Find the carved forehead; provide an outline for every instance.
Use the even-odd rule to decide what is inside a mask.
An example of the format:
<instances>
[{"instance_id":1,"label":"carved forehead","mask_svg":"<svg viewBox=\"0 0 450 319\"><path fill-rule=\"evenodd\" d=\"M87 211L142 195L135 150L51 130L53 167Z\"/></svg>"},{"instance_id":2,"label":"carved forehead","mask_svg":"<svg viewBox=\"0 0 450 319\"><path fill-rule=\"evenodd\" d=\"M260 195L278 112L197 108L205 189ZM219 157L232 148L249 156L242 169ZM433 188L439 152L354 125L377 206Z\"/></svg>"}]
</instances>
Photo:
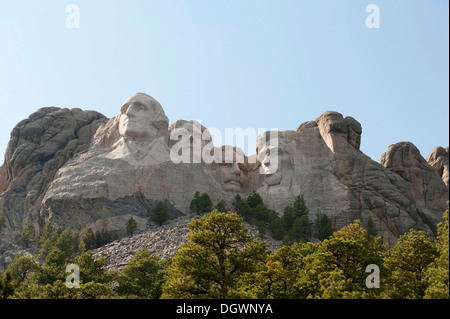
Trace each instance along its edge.
<instances>
[{"instance_id":1,"label":"carved forehead","mask_svg":"<svg viewBox=\"0 0 450 319\"><path fill-rule=\"evenodd\" d=\"M149 112L152 119L157 122L164 122L165 125L168 125L168 120L162 107L159 102L152 97L144 93L136 93L127 99L123 104L121 110L121 114L125 114L131 104L139 104L145 107L145 109Z\"/></svg>"},{"instance_id":2,"label":"carved forehead","mask_svg":"<svg viewBox=\"0 0 450 319\"><path fill-rule=\"evenodd\" d=\"M155 99L148 95L144 93L136 93L125 100L123 104L121 109L121 113L127 112L126 111L131 103L137 103L141 104L145 106L150 110L158 112L162 112L162 108L158 101L155 100Z\"/></svg>"}]
</instances>

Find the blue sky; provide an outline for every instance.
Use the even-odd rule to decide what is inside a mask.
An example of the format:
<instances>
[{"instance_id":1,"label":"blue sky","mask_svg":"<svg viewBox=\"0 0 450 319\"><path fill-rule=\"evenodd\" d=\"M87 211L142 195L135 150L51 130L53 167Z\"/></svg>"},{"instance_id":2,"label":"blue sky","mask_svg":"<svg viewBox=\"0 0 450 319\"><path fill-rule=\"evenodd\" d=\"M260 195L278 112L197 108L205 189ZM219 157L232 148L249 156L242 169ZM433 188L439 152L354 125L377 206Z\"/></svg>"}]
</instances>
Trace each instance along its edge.
<instances>
[{"instance_id":1,"label":"blue sky","mask_svg":"<svg viewBox=\"0 0 450 319\"><path fill-rule=\"evenodd\" d=\"M124 1L0 0L0 154L4 154L11 130L19 122L41 107L50 106L96 110L108 117L116 116L124 99L136 92L147 92L161 103L171 123L178 119L199 120L207 127L213 127L225 132L225 128L277 128L281 130L294 130L303 122L315 119L325 111L332 110L357 119L363 126L361 150L377 162L389 145L401 141L412 141L426 158L434 146L449 146L449 2L442 0L367 0L309 0L229 0L184 0ZM380 29L366 28L366 6L373 3L380 7ZM80 29L66 28L66 6L72 3L78 5L80 12ZM255 152L251 141L245 150L249 155Z\"/></svg>"}]
</instances>

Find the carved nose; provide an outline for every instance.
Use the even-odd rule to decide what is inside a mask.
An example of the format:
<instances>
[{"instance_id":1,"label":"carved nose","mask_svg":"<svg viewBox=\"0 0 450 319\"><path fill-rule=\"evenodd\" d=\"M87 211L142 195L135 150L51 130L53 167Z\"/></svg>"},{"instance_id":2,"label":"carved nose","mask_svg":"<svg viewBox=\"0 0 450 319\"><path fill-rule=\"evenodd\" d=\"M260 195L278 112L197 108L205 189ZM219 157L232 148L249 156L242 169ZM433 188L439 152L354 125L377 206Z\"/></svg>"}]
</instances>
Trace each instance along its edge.
<instances>
[{"instance_id":1,"label":"carved nose","mask_svg":"<svg viewBox=\"0 0 450 319\"><path fill-rule=\"evenodd\" d=\"M132 103L128 108L126 112L124 113L129 117L135 117L134 111L134 107Z\"/></svg>"},{"instance_id":2,"label":"carved nose","mask_svg":"<svg viewBox=\"0 0 450 319\"><path fill-rule=\"evenodd\" d=\"M239 175L240 174L240 170L238 166L239 165L235 163L235 164L232 165L232 168L231 173L235 175Z\"/></svg>"}]
</instances>

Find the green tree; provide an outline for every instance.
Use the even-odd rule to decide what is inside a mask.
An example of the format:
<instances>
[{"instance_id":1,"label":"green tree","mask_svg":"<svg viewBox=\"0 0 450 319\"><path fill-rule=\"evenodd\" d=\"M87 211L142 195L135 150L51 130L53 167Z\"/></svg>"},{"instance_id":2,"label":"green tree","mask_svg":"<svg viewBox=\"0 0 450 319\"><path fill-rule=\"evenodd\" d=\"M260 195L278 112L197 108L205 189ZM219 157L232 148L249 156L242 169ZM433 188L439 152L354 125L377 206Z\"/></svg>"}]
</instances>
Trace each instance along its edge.
<instances>
[{"instance_id":1,"label":"green tree","mask_svg":"<svg viewBox=\"0 0 450 319\"><path fill-rule=\"evenodd\" d=\"M411 230L399 238L396 244L389 252L385 260L386 265L390 271L390 275L388 280L389 288L387 295L392 298L401 299L423 299L428 285L426 278L426 269L434 260L438 255L437 250L429 234L423 231Z\"/></svg>"},{"instance_id":2,"label":"green tree","mask_svg":"<svg viewBox=\"0 0 450 319\"><path fill-rule=\"evenodd\" d=\"M144 249L137 252L122 271L118 279L118 286L116 289L119 295L122 296L134 298L159 299L162 293L162 286L164 282L164 263L160 261L158 257L152 255L150 251Z\"/></svg>"},{"instance_id":3,"label":"green tree","mask_svg":"<svg viewBox=\"0 0 450 319\"><path fill-rule=\"evenodd\" d=\"M163 288L163 298L213 298L222 299L239 297L239 292L237 283L243 274L256 271L260 265L264 264L268 251L264 243L255 240L248 234L241 218L235 213L221 213L217 211L213 211L201 219L193 220L188 226L190 230L187 243L181 247L173 258L172 263L168 270L168 278Z\"/></svg>"},{"instance_id":4,"label":"green tree","mask_svg":"<svg viewBox=\"0 0 450 319\"><path fill-rule=\"evenodd\" d=\"M91 251L86 251L88 252L83 252L74 260L74 264L78 265L80 272L80 284L86 284L91 282L100 283L109 283L112 279L110 274L104 269L107 264L107 259L103 258L94 259L93 255Z\"/></svg>"},{"instance_id":5,"label":"green tree","mask_svg":"<svg viewBox=\"0 0 450 319\"><path fill-rule=\"evenodd\" d=\"M438 225L438 237L436 243L436 247L438 254L438 256L426 271L428 284L428 288L426 289L424 298L429 299L449 299L449 209L447 209L443 216L444 222ZM447 206L450 204L447 201Z\"/></svg>"},{"instance_id":6,"label":"green tree","mask_svg":"<svg viewBox=\"0 0 450 319\"><path fill-rule=\"evenodd\" d=\"M374 222L371 216L370 215L366 223L366 228L365 226L367 233L367 237L372 236L376 237L378 234L378 233L375 226Z\"/></svg>"},{"instance_id":7,"label":"green tree","mask_svg":"<svg viewBox=\"0 0 450 319\"><path fill-rule=\"evenodd\" d=\"M132 217L127 221L126 225L126 229L127 235L133 235L137 228L137 223Z\"/></svg>"},{"instance_id":8,"label":"green tree","mask_svg":"<svg viewBox=\"0 0 450 319\"><path fill-rule=\"evenodd\" d=\"M226 213L224 212L230 211L227 208L225 203L224 200L222 200L218 202L214 208L216 210L220 212Z\"/></svg>"},{"instance_id":9,"label":"green tree","mask_svg":"<svg viewBox=\"0 0 450 319\"><path fill-rule=\"evenodd\" d=\"M252 218L253 214L252 208L250 206L246 201L244 201L240 208L239 214L244 220L248 221Z\"/></svg>"},{"instance_id":10,"label":"green tree","mask_svg":"<svg viewBox=\"0 0 450 319\"><path fill-rule=\"evenodd\" d=\"M83 235L80 241L80 244L79 251L83 252L86 251L92 250L96 248L96 237L92 229L93 228L88 228Z\"/></svg>"},{"instance_id":11,"label":"green tree","mask_svg":"<svg viewBox=\"0 0 450 319\"><path fill-rule=\"evenodd\" d=\"M201 196L201 201L202 205L201 206L202 208L201 213L205 213L211 211L212 209L212 202L209 195L207 193L203 193Z\"/></svg>"},{"instance_id":12,"label":"green tree","mask_svg":"<svg viewBox=\"0 0 450 319\"><path fill-rule=\"evenodd\" d=\"M44 259L48 256L48 255L56 246L56 242L61 233L61 231L56 229L55 228L52 221L49 219L45 224L40 233L38 240L38 245L40 249L39 256L40 257Z\"/></svg>"},{"instance_id":13,"label":"green tree","mask_svg":"<svg viewBox=\"0 0 450 319\"><path fill-rule=\"evenodd\" d=\"M365 270L367 265L374 264L380 268L381 277L385 277L385 271L383 263L383 257L387 249L387 245L383 245L379 238L372 237L368 241L366 231L362 228L359 220L356 220L353 224L349 225L334 233L333 236L317 244L317 251L307 256L304 261L304 267L299 268L299 278L294 286L297 296L301 298L374 298L378 297L381 291L380 289L370 289L366 287L365 281L367 277Z\"/></svg>"},{"instance_id":14,"label":"green tree","mask_svg":"<svg viewBox=\"0 0 450 319\"><path fill-rule=\"evenodd\" d=\"M284 233L287 233L292 227L297 217L295 214L294 209L292 206L288 206L284 208L283 215L281 218L282 225L284 230Z\"/></svg>"},{"instance_id":15,"label":"green tree","mask_svg":"<svg viewBox=\"0 0 450 319\"><path fill-rule=\"evenodd\" d=\"M329 218L326 214L321 214L316 220L314 226L317 238L321 241L327 239L331 236L332 236L334 231L332 227L331 222Z\"/></svg>"},{"instance_id":16,"label":"green tree","mask_svg":"<svg viewBox=\"0 0 450 319\"><path fill-rule=\"evenodd\" d=\"M238 194L236 194L234 198L234 200L232 204L233 208L234 208L235 212L240 213L240 211L244 203L246 203L246 201Z\"/></svg>"},{"instance_id":17,"label":"green tree","mask_svg":"<svg viewBox=\"0 0 450 319\"><path fill-rule=\"evenodd\" d=\"M37 279L39 284L44 286L48 284L52 285L55 281L60 280L65 282L65 279L67 275L65 272L66 265L68 264L65 253L58 249L54 249L53 251L48 254L45 260L44 265L41 269Z\"/></svg>"},{"instance_id":18,"label":"green tree","mask_svg":"<svg viewBox=\"0 0 450 319\"><path fill-rule=\"evenodd\" d=\"M15 291L15 287L13 283L12 274L8 271L4 271L0 277L0 299L7 299L12 296L13 296Z\"/></svg>"},{"instance_id":19,"label":"green tree","mask_svg":"<svg viewBox=\"0 0 450 319\"><path fill-rule=\"evenodd\" d=\"M22 230L21 237L22 235L22 242L24 243L25 247L28 247L30 243L34 242L36 234L34 226L31 221L32 220L28 220L25 224Z\"/></svg>"},{"instance_id":20,"label":"green tree","mask_svg":"<svg viewBox=\"0 0 450 319\"><path fill-rule=\"evenodd\" d=\"M29 299L36 298L40 289L36 279L39 274L41 270L41 266L37 263L33 257L29 257L16 255L13 261L8 267L6 271L10 273L13 286L15 287L14 298L25 299Z\"/></svg>"},{"instance_id":21,"label":"green tree","mask_svg":"<svg viewBox=\"0 0 450 319\"><path fill-rule=\"evenodd\" d=\"M34 259L35 258L29 257L16 255L12 263L7 268L10 272L12 276L12 280L14 281L16 286L20 286L32 274L39 270L40 267Z\"/></svg>"},{"instance_id":22,"label":"green tree","mask_svg":"<svg viewBox=\"0 0 450 319\"><path fill-rule=\"evenodd\" d=\"M302 195L298 195L295 200L293 206L289 206L285 207L283 215L281 219L284 231L283 238L283 242L288 245L289 245L295 242L304 242L308 240L312 233L312 225L308 217L309 210L306 206L306 203Z\"/></svg>"},{"instance_id":23,"label":"green tree","mask_svg":"<svg viewBox=\"0 0 450 319\"><path fill-rule=\"evenodd\" d=\"M46 284L43 290L37 298L44 299L104 299L113 297L113 292L111 288L108 284L105 284L93 282L89 282L85 284L81 284L79 288L73 289L67 287L64 281L60 280L56 280L53 284Z\"/></svg>"},{"instance_id":24,"label":"green tree","mask_svg":"<svg viewBox=\"0 0 450 319\"><path fill-rule=\"evenodd\" d=\"M207 193L199 194L201 193L197 191L194 195L194 197L190 204L190 211L194 213L200 214L208 212L212 209L212 202L209 195Z\"/></svg>"},{"instance_id":25,"label":"green tree","mask_svg":"<svg viewBox=\"0 0 450 319\"><path fill-rule=\"evenodd\" d=\"M284 299L297 298L298 296L295 291L294 286L299 278L299 269L303 269L305 265L304 258L317 250L317 245L312 243L296 243L290 246L284 246L278 249L275 253L268 256L267 261L257 272L247 273L243 275L239 283L242 297L248 298L265 299Z\"/></svg>"},{"instance_id":26,"label":"green tree","mask_svg":"<svg viewBox=\"0 0 450 319\"><path fill-rule=\"evenodd\" d=\"M73 262L80 268L80 287L75 289L66 287L65 279L68 274L64 271L67 263L62 252L56 250L48 255L45 266L43 267L40 279L41 285L43 285L42 291L38 294L38 298L45 299L99 299L110 298L114 295L111 286L113 275L105 270L106 260L102 258L98 259L94 259L91 251L81 253Z\"/></svg>"},{"instance_id":27,"label":"green tree","mask_svg":"<svg viewBox=\"0 0 450 319\"><path fill-rule=\"evenodd\" d=\"M51 283L47 283L43 288L41 292L38 297L40 299L76 299L77 291L79 289L71 289L67 287L64 280L59 279Z\"/></svg>"},{"instance_id":28,"label":"green tree","mask_svg":"<svg viewBox=\"0 0 450 319\"><path fill-rule=\"evenodd\" d=\"M60 250L60 251L64 253L66 259L73 259L77 253L78 251L79 244L78 237L78 233L73 231L71 230L73 229L68 228L63 231L60 235L56 241L55 246L55 248Z\"/></svg>"},{"instance_id":29,"label":"green tree","mask_svg":"<svg viewBox=\"0 0 450 319\"><path fill-rule=\"evenodd\" d=\"M249 204L250 208L254 208L253 209L261 205L264 205L262 197L257 193L255 193L247 197L247 203Z\"/></svg>"},{"instance_id":30,"label":"green tree","mask_svg":"<svg viewBox=\"0 0 450 319\"><path fill-rule=\"evenodd\" d=\"M312 230L312 226L310 221L306 215L302 215L304 216L298 217L296 218L291 228L288 232L287 236L285 240L286 243L291 244L295 242L306 242L309 238L311 236Z\"/></svg>"},{"instance_id":31,"label":"green tree","mask_svg":"<svg viewBox=\"0 0 450 319\"><path fill-rule=\"evenodd\" d=\"M95 235L96 248L100 247L109 243L114 240L118 239L118 237L117 232L113 231L108 231L107 229L103 229L101 232L99 231L96 232ZM131 217L129 221L131 227L133 227L133 223L135 223L134 219L130 223ZM134 230L133 228L133 232L134 234ZM136 226L137 228L137 223Z\"/></svg>"},{"instance_id":32,"label":"green tree","mask_svg":"<svg viewBox=\"0 0 450 319\"><path fill-rule=\"evenodd\" d=\"M269 223L269 230L273 237L274 238L278 240L281 240L285 234L283 223L280 217L276 216L271 219Z\"/></svg>"},{"instance_id":33,"label":"green tree","mask_svg":"<svg viewBox=\"0 0 450 319\"><path fill-rule=\"evenodd\" d=\"M152 216L151 219L159 224L160 226L169 219L168 209L166 207L162 202L160 202L153 208L152 212Z\"/></svg>"},{"instance_id":34,"label":"green tree","mask_svg":"<svg viewBox=\"0 0 450 319\"><path fill-rule=\"evenodd\" d=\"M309 211L306 205L306 202L303 196L301 195L300 195L296 197L296 198L293 205L294 211L296 217L308 216L309 212Z\"/></svg>"}]
</instances>

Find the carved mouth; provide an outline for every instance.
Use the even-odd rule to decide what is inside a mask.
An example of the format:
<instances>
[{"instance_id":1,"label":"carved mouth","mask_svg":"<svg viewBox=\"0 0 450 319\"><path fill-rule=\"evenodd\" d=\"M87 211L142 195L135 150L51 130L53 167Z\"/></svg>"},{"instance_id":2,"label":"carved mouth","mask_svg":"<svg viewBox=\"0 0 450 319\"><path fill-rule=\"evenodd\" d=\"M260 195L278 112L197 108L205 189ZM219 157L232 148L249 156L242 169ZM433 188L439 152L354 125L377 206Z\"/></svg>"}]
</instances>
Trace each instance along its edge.
<instances>
[{"instance_id":1,"label":"carved mouth","mask_svg":"<svg viewBox=\"0 0 450 319\"><path fill-rule=\"evenodd\" d=\"M228 185L232 185L240 187L241 186L239 182L232 180L228 181L225 183Z\"/></svg>"}]
</instances>

